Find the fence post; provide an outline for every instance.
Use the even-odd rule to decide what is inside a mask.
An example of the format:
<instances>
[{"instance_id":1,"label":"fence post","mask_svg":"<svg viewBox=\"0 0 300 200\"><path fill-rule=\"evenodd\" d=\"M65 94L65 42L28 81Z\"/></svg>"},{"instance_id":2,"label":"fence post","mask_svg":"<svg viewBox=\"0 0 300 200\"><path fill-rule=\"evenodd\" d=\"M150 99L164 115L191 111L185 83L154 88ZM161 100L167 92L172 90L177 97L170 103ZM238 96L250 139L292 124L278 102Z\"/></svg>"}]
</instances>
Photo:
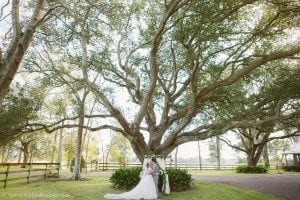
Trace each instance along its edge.
<instances>
[{"instance_id":1,"label":"fence post","mask_svg":"<svg viewBox=\"0 0 300 200\"><path fill-rule=\"evenodd\" d=\"M10 166L7 162L6 166L7 164L6 176L5 177L4 184L4 188L6 188L7 184L7 182L9 171Z\"/></svg>"},{"instance_id":2,"label":"fence post","mask_svg":"<svg viewBox=\"0 0 300 200\"><path fill-rule=\"evenodd\" d=\"M57 166L58 179L59 179L59 175L61 166L61 164L60 162Z\"/></svg>"},{"instance_id":3,"label":"fence post","mask_svg":"<svg viewBox=\"0 0 300 200\"><path fill-rule=\"evenodd\" d=\"M27 183L31 182L30 181L30 177L31 171L32 163L30 163L28 171Z\"/></svg>"},{"instance_id":4,"label":"fence post","mask_svg":"<svg viewBox=\"0 0 300 200\"><path fill-rule=\"evenodd\" d=\"M48 167L48 163L46 163L45 171L44 178L45 179L47 179L47 173Z\"/></svg>"}]
</instances>

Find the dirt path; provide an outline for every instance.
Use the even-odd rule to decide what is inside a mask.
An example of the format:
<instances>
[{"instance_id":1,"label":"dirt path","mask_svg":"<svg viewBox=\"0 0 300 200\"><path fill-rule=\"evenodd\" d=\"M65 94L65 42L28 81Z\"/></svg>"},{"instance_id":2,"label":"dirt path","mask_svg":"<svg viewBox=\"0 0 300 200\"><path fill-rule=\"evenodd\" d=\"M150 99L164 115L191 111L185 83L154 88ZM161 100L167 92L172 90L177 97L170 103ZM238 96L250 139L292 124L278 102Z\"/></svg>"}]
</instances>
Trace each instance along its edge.
<instances>
[{"instance_id":1,"label":"dirt path","mask_svg":"<svg viewBox=\"0 0 300 200\"><path fill-rule=\"evenodd\" d=\"M196 176L192 177L196 180L212 182L217 183L228 184L238 186L255 190L264 193L272 194L290 200L300 200L300 174L279 174L277 175L264 175L246 176L242 176L220 177L222 176L216 177L204 177Z\"/></svg>"}]
</instances>

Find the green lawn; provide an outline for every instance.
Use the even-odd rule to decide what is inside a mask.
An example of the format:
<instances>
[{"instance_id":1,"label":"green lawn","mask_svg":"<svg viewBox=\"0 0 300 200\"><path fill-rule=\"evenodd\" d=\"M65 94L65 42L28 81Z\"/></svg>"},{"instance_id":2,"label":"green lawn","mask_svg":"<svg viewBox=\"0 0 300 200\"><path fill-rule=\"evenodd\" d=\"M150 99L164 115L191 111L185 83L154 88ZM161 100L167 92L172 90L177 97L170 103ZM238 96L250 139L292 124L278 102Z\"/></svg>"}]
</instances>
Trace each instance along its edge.
<instances>
[{"instance_id":1,"label":"green lawn","mask_svg":"<svg viewBox=\"0 0 300 200\"><path fill-rule=\"evenodd\" d=\"M76 182L64 180L56 181L38 181L25 185L24 180L20 180L8 183L8 187L5 189L0 188L0 200L11 199L17 200L26 199L61 199L59 200L68 199L82 199L86 200L103 199L103 195L107 193L119 193L123 191L112 189L107 177L93 177L86 181L82 181ZM198 182L194 182L192 190L184 192L174 193L170 195L161 197L161 200L168 200L175 199L182 200L191 199L216 200L220 199L225 200L241 200L239 199L248 200L264 200L279 199L272 196L263 194L253 191L232 186L218 184Z\"/></svg>"},{"instance_id":2,"label":"green lawn","mask_svg":"<svg viewBox=\"0 0 300 200\"><path fill-rule=\"evenodd\" d=\"M190 170L189 173L194 176L258 176L256 175L260 176L265 174L257 174L243 173L236 173L235 170L219 170L221 171L213 170L200 170L202 171L196 170ZM269 175L278 175L278 171L277 170L269 170L266 174ZM285 172L282 170L279 171L280 173L289 174L300 174L299 172Z\"/></svg>"}]
</instances>

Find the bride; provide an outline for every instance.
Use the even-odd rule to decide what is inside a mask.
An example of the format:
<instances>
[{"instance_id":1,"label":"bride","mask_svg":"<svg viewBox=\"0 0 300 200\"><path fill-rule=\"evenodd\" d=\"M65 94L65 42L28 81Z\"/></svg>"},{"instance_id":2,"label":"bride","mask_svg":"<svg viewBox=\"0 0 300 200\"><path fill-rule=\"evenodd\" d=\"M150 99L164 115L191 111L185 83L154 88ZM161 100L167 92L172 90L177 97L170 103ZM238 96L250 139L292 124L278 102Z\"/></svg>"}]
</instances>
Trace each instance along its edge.
<instances>
[{"instance_id":1,"label":"bride","mask_svg":"<svg viewBox=\"0 0 300 200\"><path fill-rule=\"evenodd\" d=\"M146 169L143 170L141 176L141 178L138 184L131 190L127 192L119 194L107 194L103 197L108 200L121 199L128 199L132 200L139 199L157 199L157 196L155 184L152 175L149 175L150 171L151 173L151 168L150 163L147 163L146 165Z\"/></svg>"}]
</instances>

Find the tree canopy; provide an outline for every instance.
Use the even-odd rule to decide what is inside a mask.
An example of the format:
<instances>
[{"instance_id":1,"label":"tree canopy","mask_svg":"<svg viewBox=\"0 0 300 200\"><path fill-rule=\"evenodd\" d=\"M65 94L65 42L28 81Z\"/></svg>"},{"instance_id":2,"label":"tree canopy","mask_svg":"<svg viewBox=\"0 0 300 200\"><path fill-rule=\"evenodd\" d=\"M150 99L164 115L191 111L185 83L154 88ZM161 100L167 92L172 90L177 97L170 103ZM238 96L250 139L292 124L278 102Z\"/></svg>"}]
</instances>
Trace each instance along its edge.
<instances>
[{"instance_id":1,"label":"tree canopy","mask_svg":"<svg viewBox=\"0 0 300 200\"><path fill-rule=\"evenodd\" d=\"M88 92L90 97L97 100L97 109L93 114L112 119L107 121L100 118L98 126L80 125L90 130L111 129L120 133L128 139L136 155L142 160L145 154L160 154L166 156L179 145L191 141L202 140L241 127L255 127L290 119L298 120L295 127L299 128L299 95L296 91L299 77L299 39L292 34L297 32L300 4L289 0L235 0L227 1L215 0L209 1L201 0L110 1L73 1L63 0L58 2L65 10L59 15L54 16L55 20L45 24L42 28L46 34L42 34L34 40L24 63L28 72L42 74L41 80L57 88L69 86L80 94ZM290 82L285 85L280 80L281 73L289 74ZM278 87L291 88L286 90L290 95L275 92ZM35 124L36 128L47 126Z\"/></svg>"}]
</instances>

